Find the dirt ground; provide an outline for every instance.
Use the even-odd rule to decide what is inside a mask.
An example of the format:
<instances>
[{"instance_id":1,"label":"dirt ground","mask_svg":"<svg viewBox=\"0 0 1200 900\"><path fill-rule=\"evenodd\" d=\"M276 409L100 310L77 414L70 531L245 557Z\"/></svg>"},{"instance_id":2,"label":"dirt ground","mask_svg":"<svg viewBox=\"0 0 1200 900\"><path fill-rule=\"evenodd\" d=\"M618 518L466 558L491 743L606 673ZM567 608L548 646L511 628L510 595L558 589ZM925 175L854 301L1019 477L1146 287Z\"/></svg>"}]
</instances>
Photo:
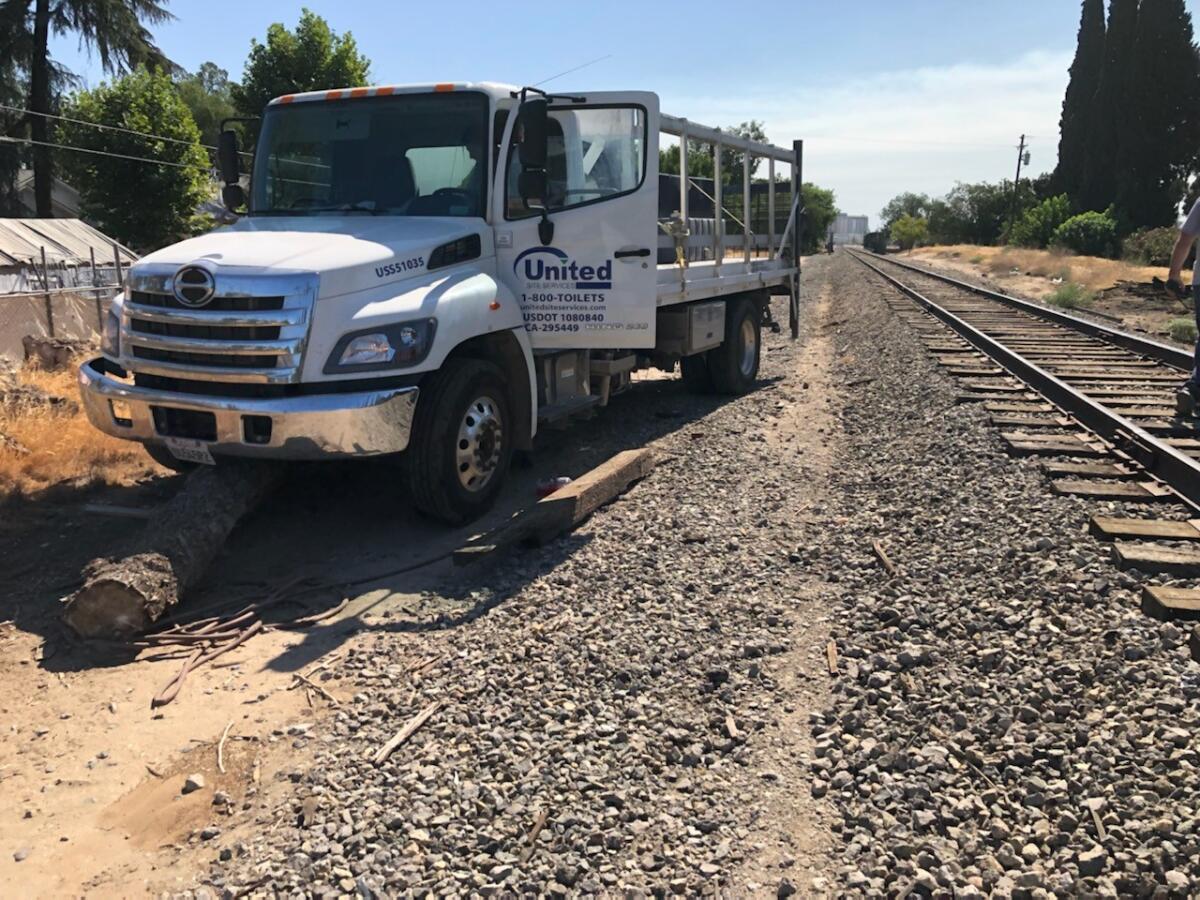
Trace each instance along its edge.
<instances>
[{"instance_id":1,"label":"dirt ground","mask_svg":"<svg viewBox=\"0 0 1200 900\"><path fill-rule=\"evenodd\" d=\"M0 553L7 560L0 578L0 711L7 731L0 757L0 894L30 896L135 896L187 889L215 857L211 828L236 836L240 811L285 790L309 725L352 697L336 676L336 658L365 637L432 630L447 611L470 610L488 572L452 568L447 555L473 534L495 526L535 499L537 481L557 475L577 476L623 449L644 446L701 420L727 400L689 398L684 412L679 380L652 374L589 422L541 436L531 464L516 468L498 508L471 529L432 528L408 509L393 468L385 464L329 465L299 469L278 496L238 527L204 585L188 601L193 609L235 597L260 598L282 582L305 576L320 586L307 600L311 612L350 599L342 614L302 632L271 631L187 678L176 701L152 711L149 699L181 669L180 655L79 642L60 624L60 600L78 584L81 566L137 532L140 520L89 513L86 503L153 508L179 488L180 476L148 475L130 483L70 482L7 503L0 518ZM820 510L819 484L828 469L834 424L828 383L835 329L817 329L800 358L806 389L784 414L763 424L769 446L802 454L812 470L814 505ZM801 770L795 748L807 746L809 705L822 703L821 656L823 618L814 611L788 675L806 701L783 713L766 752L778 770ZM772 883L763 868L798 855L813 875L819 874L828 836L825 825L781 786L771 800L772 838L762 841L761 865L745 874L749 884ZM297 688L296 672L315 672L323 662L330 666L314 677L335 700ZM198 773L204 787L185 795L184 780ZM821 296L818 315L827 316L830 297ZM223 773L218 770L218 747L224 732ZM807 398L824 397L815 408Z\"/></svg>"},{"instance_id":2,"label":"dirt ground","mask_svg":"<svg viewBox=\"0 0 1200 900\"><path fill-rule=\"evenodd\" d=\"M1170 341L1168 326L1173 319L1191 319L1193 310L1153 286L1153 279L1166 280L1167 268L1140 266L1117 260L1073 256L1049 251L1014 248L957 245L924 247L902 255L903 259L945 270L949 274L963 275L1000 291L1043 302L1065 281L1074 281L1095 294L1094 302L1072 312L1083 315L1095 315L1126 330L1142 332ZM1185 272L1184 281L1191 277Z\"/></svg>"}]
</instances>

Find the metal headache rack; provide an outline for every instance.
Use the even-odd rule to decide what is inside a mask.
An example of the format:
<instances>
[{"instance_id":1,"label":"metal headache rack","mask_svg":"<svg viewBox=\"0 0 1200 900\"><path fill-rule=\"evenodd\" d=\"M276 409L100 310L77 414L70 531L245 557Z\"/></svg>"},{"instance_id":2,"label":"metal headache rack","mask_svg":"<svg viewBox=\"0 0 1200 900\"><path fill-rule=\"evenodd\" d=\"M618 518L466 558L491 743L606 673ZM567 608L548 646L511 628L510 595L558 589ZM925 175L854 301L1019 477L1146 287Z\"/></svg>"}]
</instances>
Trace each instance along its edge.
<instances>
[{"instance_id":1,"label":"metal headache rack","mask_svg":"<svg viewBox=\"0 0 1200 900\"><path fill-rule=\"evenodd\" d=\"M775 289L792 295L790 316L793 335L798 332L798 281L803 210L800 205L802 177L803 141L795 140L790 150L739 136L662 113L660 117L660 132L679 138L678 209L669 222L659 224L676 245L675 261L658 264L658 302L660 306L717 296L736 290ZM736 216L725 206L721 151L726 147L742 151L741 217ZM755 234L752 229L752 161L755 157L767 160L767 193L766 235ZM686 175L688 169L689 141L711 145L714 171L709 192L697 183L698 179ZM785 226L777 237L777 162L788 166L790 204ZM691 192L698 191L711 202L712 219L702 219L690 215ZM725 222L728 217L741 227L742 235L727 236ZM765 245L765 257L754 257Z\"/></svg>"}]
</instances>

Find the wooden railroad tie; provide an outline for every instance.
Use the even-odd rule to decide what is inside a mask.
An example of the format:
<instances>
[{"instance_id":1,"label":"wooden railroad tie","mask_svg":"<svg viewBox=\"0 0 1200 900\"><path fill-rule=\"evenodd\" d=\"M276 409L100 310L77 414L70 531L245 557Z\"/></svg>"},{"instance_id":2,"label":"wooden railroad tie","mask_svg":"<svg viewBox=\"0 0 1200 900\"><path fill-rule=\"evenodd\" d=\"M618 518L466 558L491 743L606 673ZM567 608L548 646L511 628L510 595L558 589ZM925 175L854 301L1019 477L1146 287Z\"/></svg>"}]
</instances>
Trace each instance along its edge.
<instances>
[{"instance_id":1,"label":"wooden railroad tie","mask_svg":"<svg viewBox=\"0 0 1200 900\"><path fill-rule=\"evenodd\" d=\"M1122 518L1097 515L1092 518L1089 528L1091 534L1100 540L1113 541L1122 539L1135 540L1153 540L1200 541L1200 520L1176 521L1153 519Z\"/></svg>"},{"instance_id":2,"label":"wooden railroad tie","mask_svg":"<svg viewBox=\"0 0 1200 900\"><path fill-rule=\"evenodd\" d=\"M1055 479L1051 484L1053 491L1058 494L1084 497L1099 500L1119 500L1137 502L1157 502L1174 497L1170 490L1156 482L1150 481L1135 482L1129 481L1113 482L1083 479Z\"/></svg>"},{"instance_id":3,"label":"wooden railroad tie","mask_svg":"<svg viewBox=\"0 0 1200 900\"><path fill-rule=\"evenodd\" d=\"M1146 574L1166 574L1184 576L1200 575L1200 550L1158 546L1146 544L1125 543L1118 540L1113 544L1113 559L1118 568L1122 570L1135 569Z\"/></svg>"},{"instance_id":4,"label":"wooden railroad tie","mask_svg":"<svg viewBox=\"0 0 1200 900\"><path fill-rule=\"evenodd\" d=\"M1152 585L1147 585L1142 589L1141 608L1144 613L1156 619L1163 620L1179 619L1186 620L1200 620L1200 590Z\"/></svg>"},{"instance_id":5,"label":"wooden railroad tie","mask_svg":"<svg viewBox=\"0 0 1200 900\"><path fill-rule=\"evenodd\" d=\"M466 565L494 555L499 551L522 544L543 544L571 530L598 509L626 491L632 484L648 475L655 465L654 455L648 447L620 452L605 462L519 513L499 528L473 539L452 554L455 565Z\"/></svg>"}]
</instances>

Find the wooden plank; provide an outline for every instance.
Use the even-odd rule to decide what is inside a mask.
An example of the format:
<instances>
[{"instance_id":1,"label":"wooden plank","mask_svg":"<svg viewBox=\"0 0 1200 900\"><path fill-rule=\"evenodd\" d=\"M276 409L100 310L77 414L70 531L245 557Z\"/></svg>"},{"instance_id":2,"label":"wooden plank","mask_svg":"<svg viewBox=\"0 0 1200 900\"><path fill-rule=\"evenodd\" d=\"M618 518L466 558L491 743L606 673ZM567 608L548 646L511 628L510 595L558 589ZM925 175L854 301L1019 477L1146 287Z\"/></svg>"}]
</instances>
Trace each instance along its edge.
<instances>
[{"instance_id":1,"label":"wooden plank","mask_svg":"<svg viewBox=\"0 0 1200 900\"><path fill-rule=\"evenodd\" d=\"M602 464L523 511L495 530L472 540L452 554L455 565L465 565L490 556L500 550L524 543L544 543L572 529L599 508L614 499L651 471L656 463L653 453L648 447L620 452Z\"/></svg>"},{"instance_id":2,"label":"wooden plank","mask_svg":"<svg viewBox=\"0 0 1200 900\"><path fill-rule=\"evenodd\" d=\"M946 369L947 374L954 377L976 378L989 376L994 377L1007 376L1008 374L1004 369L997 368L971 367L969 368L960 367Z\"/></svg>"},{"instance_id":3,"label":"wooden plank","mask_svg":"<svg viewBox=\"0 0 1200 900\"><path fill-rule=\"evenodd\" d=\"M968 381L963 383L962 387L973 390L989 391L1003 393L1025 393L1029 390L1028 386L1019 384L998 383L994 381L985 383Z\"/></svg>"},{"instance_id":4,"label":"wooden plank","mask_svg":"<svg viewBox=\"0 0 1200 900\"><path fill-rule=\"evenodd\" d=\"M1162 620L1178 619L1191 620L1200 620L1200 590L1185 588L1177 588L1153 585L1147 585L1142 589L1141 608L1144 613L1154 618Z\"/></svg>"},{"instance_id":5,"label":"wooden plank","mask_svg":"<svg viewBox=\"0 0 1200 900\"><path fill-rule=\"evenodd\" d=\"M1193 575L1200 574L1200 550L1190 549L1181 549L1151 545L1115 542L1113 548L1113 560L1120 570L1135 569L1149 574L1156 573L1178 575Z\"/></svg>"},{"instance_id":6,"label":"wooden plank","mask_svg":"<svg viewBox=\"0 0 1200 900\"><path fill-rule=\"evenodd\" d=\"M1122 518L1097 515L1092 518L1089 528L1092 535L1101 540L1113 541L1119 539L1173 540L1186 541L1200 541L1200 528L1193 522L1185 522L1150 519Z\"/></svg>"},{"instance_id":7,"label":"wooden plank","mask_svg":"<svg viewBox=\"0 0 1200 900\"><path fill-rule=\"evenodd\" d=\"M1043 471L1050 477L1085 477L1118 479L1134 477L1135 473L1120 463L1048 461L1042 464Z\"/></svg>"},{"instance_id":8,"label":"wooden plank","mask_svg":"<svg viewBox=\"0 0 1200 900\"><path fill-rule=\"evenodd\" d=\"M1138 502L1157 502L1164 499L1165 494L1156 490L1153 482L1116 482L1076 479L1056 479L1051 482L1052 490L1057 494L1083 497L1092 499L1115 500Z\"/></svg>"}]
</instances>

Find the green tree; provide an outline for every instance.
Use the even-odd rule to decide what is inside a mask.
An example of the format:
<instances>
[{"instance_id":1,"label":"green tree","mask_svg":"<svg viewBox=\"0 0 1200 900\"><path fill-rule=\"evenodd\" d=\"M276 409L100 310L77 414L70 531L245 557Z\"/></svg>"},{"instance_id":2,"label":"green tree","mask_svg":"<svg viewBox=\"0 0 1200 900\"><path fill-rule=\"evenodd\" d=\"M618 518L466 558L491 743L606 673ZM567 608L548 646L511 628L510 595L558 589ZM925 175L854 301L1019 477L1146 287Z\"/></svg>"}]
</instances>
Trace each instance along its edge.
<instances>
[{"instance_id":1,"label":"green tree","mask_svg":"<svg viewBox=\"0 0 1200 900\"><path fill-rule=\"evenodd\" d=\"M890 231L892 238L896 240L902 250L910 250L928 236L928 221L924 218L905 214L891 224Z\"/></svg>"},{"instance_id":2,"label":"green tree","mask_svg":"<svg viewBox=\"0 0 1200 900\"><path fill-rule=\"evenodd\" d=\"M1076 208L1088 210L1107 208L1116 198L1121 143L1129 133L1129 107L1126 97L1137 30L1138 0L1111 0L1105 38L1104 59L1088 119L1087 148L1080 187L1073 200Z\"/></svg>"},{"instance_id":3,"label":"green tree","mask_svg":"<svg viewBox=\"0 0 1200 900\"><path fill-rule=\"evenodd\" d=\"M232 86L227 71L210 62L204 62L195 73L177 76L176 84L180 97L188 107L200 131L202 143L211 146L216 144L222 120L237 115L232 96Z\"/></svg>"},{"instance_id":4,"label":"green tree","mask_svg":"<svg viewBox=\"0 0 1200 900\"><path fill-rule=\"evenodd\" d=\"M695 140L688 140L688 167L690 177L712 179L714 171L713 145ZM740 185L742 181L743 152L734 148L723 146L721 155L722 183ZM765 143L767 138L762 121L752 120L722 130L732 135ZM680 151L677 143L659 150L660 173L678 175ZM762 159L751 155L750 174L753 180Z\"/></svg>"},{"instance_id":5,"label":"green tree","mask_svg":"<svg viewBox=\"0 0 1200 900\"><path fill-rule=\"evenodd\" d=\"M837 216L836 198L833 189L824 189L810 182L804 182L801 188L801 203L805 212L804 230L801 239L801 253L809 254L817 252L824 243L827 230ZM777 203L784 204L776 208L789 209L791 201L790 194L785 201L777 198Z\"/></svg>"},{"instance_id":6,"label":"green tree","mask_svg":"<svg viewBox=\"0 0 1200 900\"><path fill-rule=\"evenodd\" d=\"M94 151L152 159L156 162L111 157L76 151L63 158L67 173L80 192L84 216L121 242L143 250L155 248L196 232L205 224L194 210L212 194L209 157L199 144L199 130L167 74L139 69L124 78L72 96L64 106L64 115L82 122L63 121L58 129L60 142ZM82 123L92 123L160 134L165 140L151 140L128 132L94 128Z\"/></svg>"},{"instance_id":7,"label":"green tree","mask_svg":"<svg viewBox=\"0 0 1200 900\"><path fill-rule=\"evenodd\" d=\"M1125 105L1124 126L1118 148L1115 202L1122 233L1141 227L1174 225L1180 200L1186 192L1189 169L1200 141L1200 65L1194 44L1191 18L1182 0L1141 0L1129 76L1120 100Z\"/></svg>"},{"instance_id":8,"label":"green tree","mask_svg":"<svg viewBox=\"0 0 1200 900\"><path fill-rule=\"evenodd\" d=\"M925 217L929 215L932 201L928 195L906 192L895 197L887 203L880 213L881 222L884 229L889 228L891 224L904 216L919 217Z\"/></svg>"},{"instance_id":9,"label":"green tree","mask_svg":"<svg viewBox=\"0 0 1200 900\"><path fill-rule=\"evenodd\" d=\"M1042 248L1048 246L1057 228L1071 216L1070 200L1065 193L1046 200L1027 209L1020 219L1016 221L1008 236L1008 243L1019 246Z\"/></svg>"},{"instance_id":10,"label":"green tree","mask_svg":"<svg viewBox=\"0 0 1200 900\"><path fill-rule=\"evenodd\" d=\"M1075 216L1067 220L1055 230L1052 240L1052 244L1063 247L1081 255L1108 257L1114 256L1118 245L1117 224L1110 213L1090 211Z\"/></svg>"},{"instance_id":11,"label":"green tree","mask_svg":"<svg viewBox=\"0 0 1200 900\"><path fill-rule=\"evenodd\" d=\"M1062 107L1058 161L1054 174L1054 188L1073 198L1079 194L1089 145L1093 110L1092 101L1097 89L1104 60L1105 28L1103 0L1083 0L1075 56L1069 71L1069 80Z\"/></svg>"},{"instance_id":12,"label":"green tree","mask_svg":"<svg viewBox=\"0 0 1200 900\"><path fill-rule=\"evenodd\" d=\"M1013 206L1013 182L1005 180L999 183L959 183L948 193L943 201L933 204L929 213L929 225L932 239L940 243L961 243L991 245L999 241ZM1023 181L1018 195L1017 208L1023 210L1032 196L1032 188Z\"/></svg>"},{"instance_id":13,"label":"green tree","mask_svg":"<svg viewBox=\"0 0 1200 900\"><path fill-rule=\"evenodd\" d=\"M51 199L53 172L53 153L48 145L53 131L51 121L44 115L56 112L57 97L65 85L73 82L73 76L49 56L50 35L78 34L80 43L97 54L105 72L122 73L139 65L166 66L170 64L153 42L145 24L159 24L172 18L164 3L157 0L3 0L0 16L8 31L9 59L28 74L29 134L32 140L31 154L35 179L35 199L37 216L52 216Z\"/></svg>"},{"instance_id":14,"label":"green tree","mask_svg":"<svg viewBox=\"0 0 1200 900\"><path fill-rule=\"evenodd\" d=\"M296 29L290 32L281 22L268 27L265 44L252 39L241 85L232 85L233 100L239 114L258 117L271 99L285 94L366 85L369 81L370 60L359 52L352 33L335 34L323 18L304 8Z\"/></svg>"}]
</instances>

